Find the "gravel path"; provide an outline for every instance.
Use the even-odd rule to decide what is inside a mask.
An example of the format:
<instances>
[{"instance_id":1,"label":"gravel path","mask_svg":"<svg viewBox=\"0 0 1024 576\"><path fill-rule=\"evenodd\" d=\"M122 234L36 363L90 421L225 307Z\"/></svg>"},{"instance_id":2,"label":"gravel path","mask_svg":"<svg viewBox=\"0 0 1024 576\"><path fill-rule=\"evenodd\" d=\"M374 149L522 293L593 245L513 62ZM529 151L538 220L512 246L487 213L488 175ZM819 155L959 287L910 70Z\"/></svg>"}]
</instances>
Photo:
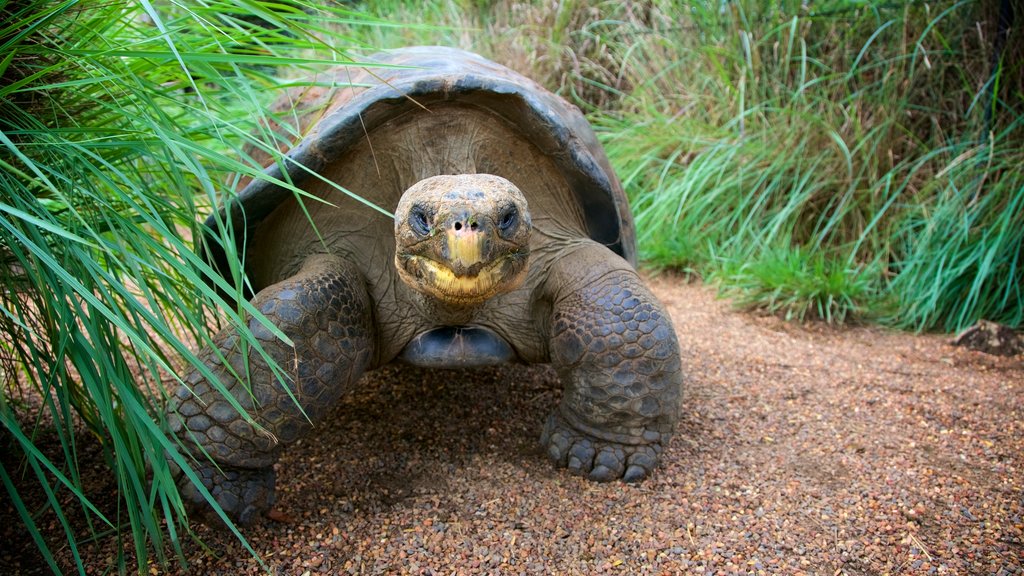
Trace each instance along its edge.
<instances>
[{"instance_id":1,"label":"gravel path","mask_svg":"<svg viewBox=\"0 0 1024 576\"><path fill-rule=\"evenodd\" d=\"M269 521L246 532L271 572L285 574L794 574L1024 574L1024 357L1000 358L951 347L946 337L909 335L872 328L837 329L796 325L732 310L708 288L664 276L651 284L672 313L682 345L687 378L681 424L653 478L637 486L591 483L550 467L536 444L542 419L557 402L560 389L551 370L516 366L470 372L429 371L403 367L379 371L348 399L316 438L303 441L278 464L278 512L289 521ZM211 548L186 547L195 574L259 573L259 567L232 538L200 526L196 530Z\"/></svg>"}]
</instances>

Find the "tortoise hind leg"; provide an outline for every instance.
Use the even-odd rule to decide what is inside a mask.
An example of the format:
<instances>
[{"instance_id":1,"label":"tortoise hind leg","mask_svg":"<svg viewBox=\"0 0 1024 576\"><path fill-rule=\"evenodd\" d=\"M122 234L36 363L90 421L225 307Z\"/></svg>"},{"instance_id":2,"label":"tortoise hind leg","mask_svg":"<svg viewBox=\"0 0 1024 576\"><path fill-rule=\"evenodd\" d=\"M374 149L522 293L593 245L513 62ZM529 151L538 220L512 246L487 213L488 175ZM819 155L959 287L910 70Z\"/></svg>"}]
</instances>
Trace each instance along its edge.
<instances>
[{"instance_id":1,"label":"tortoise hind leg","mask_svg":"<svg viewBox=\"0 0 1024 576\"><path fill-rule=\"evenodd\" d=\"M647 476L655 466L677 420L682 378L677 340L668 315L629 265L598 244L562 258L552 269L549 286L557 286L549 329L550 357L566 387L561 406L548 419L541 440L551 460L575 473L600 481L619 479L635 482Z\"/></svg>"},{"instance_id":2,"label":"tortoise hind leg","mask_svg":"<svg viewBox=\"0 0 1024 576\"><path fill-rule=\"evenodd\" d=\"M275 377L258 351L243 349L233 328L224 329L213 338L216 347L203 350L199 357L241 405L254 417L258 427L247 422L196 370L189 374L167 408L171 429L194 454L192 465L200 480L230 517L244 525L268 510L274 502L274 464L282 448L298 440L328 413L340 396L358 380L372 359L373 326L370 301L362 277L349 262L331 255L311 256L296 275L260 291L252 301L256 308L293 341L294 348L285 344L253 318L248 325L266 352L286 374L287 383ZM206 502L187 476L182 475L178 482L184 499L194 506ZM248 379L250 391L235 374Z\"/></svg>"}]
</instances>

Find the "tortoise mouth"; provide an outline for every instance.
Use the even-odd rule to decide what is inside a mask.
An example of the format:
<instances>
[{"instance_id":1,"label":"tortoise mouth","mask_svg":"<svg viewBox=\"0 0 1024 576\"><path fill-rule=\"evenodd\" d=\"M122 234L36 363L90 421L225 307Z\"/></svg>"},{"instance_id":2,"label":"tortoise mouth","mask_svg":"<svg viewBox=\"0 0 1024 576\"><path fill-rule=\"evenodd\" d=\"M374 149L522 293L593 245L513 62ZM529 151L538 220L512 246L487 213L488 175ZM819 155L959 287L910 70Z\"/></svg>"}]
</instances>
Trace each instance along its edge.
<instances>
[{"instance_id":1,"label":"tortoise mouth","mask_svg":"<svg viewBox=\"0 0 1024 576\"><path fill-rule=\"evenodd\" d=\"M445 263L420 255L400 254L396 256L398 272L405 282L421 292L450 303L474 303L481 302L499 294L511 291L521 285L526 276L528 256L527 251L516 251L505 255L489 263L474 267L472 273L458 274Z\"/></svg>"},{"instance_id":2,"label":"tortoise mouth","mask_svg":"<svg viewBox=\"0 0 1024 576\"><path fill-rule=\"evenodd\" d=\"M395 211L395 263L400 279L415 290L449 304L478 304L494 296L514 290L525 280L528 266L529 246L532 226L525 196L511 182L498 176L485 174L435 175L417 182L403 194Z\"/></svg>"}]
</instances>

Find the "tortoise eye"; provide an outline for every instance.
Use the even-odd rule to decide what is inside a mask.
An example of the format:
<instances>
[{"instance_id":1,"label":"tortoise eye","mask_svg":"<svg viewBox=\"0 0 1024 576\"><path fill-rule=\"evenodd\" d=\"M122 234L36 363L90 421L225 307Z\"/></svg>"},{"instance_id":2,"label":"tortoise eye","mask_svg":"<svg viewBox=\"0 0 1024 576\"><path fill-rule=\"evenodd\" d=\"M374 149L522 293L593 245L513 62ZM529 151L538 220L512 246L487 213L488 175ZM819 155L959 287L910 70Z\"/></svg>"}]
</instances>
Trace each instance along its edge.
<instances>
[{"instance_id":1,"label":"tortoise eye","mask_svg":"<svg viewBox=\"0 0 1024 576\"><path fill-rule=\"evenodd\" d=\"M518 222L519 216L517 208L514 206L510 206L503 211L499 218L498 225L500 231L504 234L514 230Z\"/></svg>"},{"instance_id":2,"label":"tortoise eye","mask_svg":"<svg viewBox=\"0 0 1024 576\"><path fill-rule=\"evenodd\" d=\"M428 236L430 232L430 226L427 213L421 206L416 206L411 209L409 219L409 225L416 234L420 236Z\"/></svg>"}]
</instances>

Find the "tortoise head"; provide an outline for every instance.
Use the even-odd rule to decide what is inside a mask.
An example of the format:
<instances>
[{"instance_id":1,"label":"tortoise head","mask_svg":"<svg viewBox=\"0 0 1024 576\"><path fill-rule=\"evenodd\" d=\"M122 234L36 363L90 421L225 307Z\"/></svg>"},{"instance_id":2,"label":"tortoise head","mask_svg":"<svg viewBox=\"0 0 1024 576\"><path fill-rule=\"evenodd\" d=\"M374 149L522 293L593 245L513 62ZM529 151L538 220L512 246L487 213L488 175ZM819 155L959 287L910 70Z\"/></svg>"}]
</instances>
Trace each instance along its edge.
<instances>
[{"instance_id":1,"label":"tortoise head","mask_svg":"<svg viewBox=\"0 0 1024 576\"><path fill-rule=\"evenodd\" d=\"M400 278L417 291L454 305L472 305L517 288L525 279L528 268L529 242L532 226L525 197L512 183L501 177L484 174L434 176L420 181L404 192L395 211L396 265Z\"/></svg>"}]
</instances>

